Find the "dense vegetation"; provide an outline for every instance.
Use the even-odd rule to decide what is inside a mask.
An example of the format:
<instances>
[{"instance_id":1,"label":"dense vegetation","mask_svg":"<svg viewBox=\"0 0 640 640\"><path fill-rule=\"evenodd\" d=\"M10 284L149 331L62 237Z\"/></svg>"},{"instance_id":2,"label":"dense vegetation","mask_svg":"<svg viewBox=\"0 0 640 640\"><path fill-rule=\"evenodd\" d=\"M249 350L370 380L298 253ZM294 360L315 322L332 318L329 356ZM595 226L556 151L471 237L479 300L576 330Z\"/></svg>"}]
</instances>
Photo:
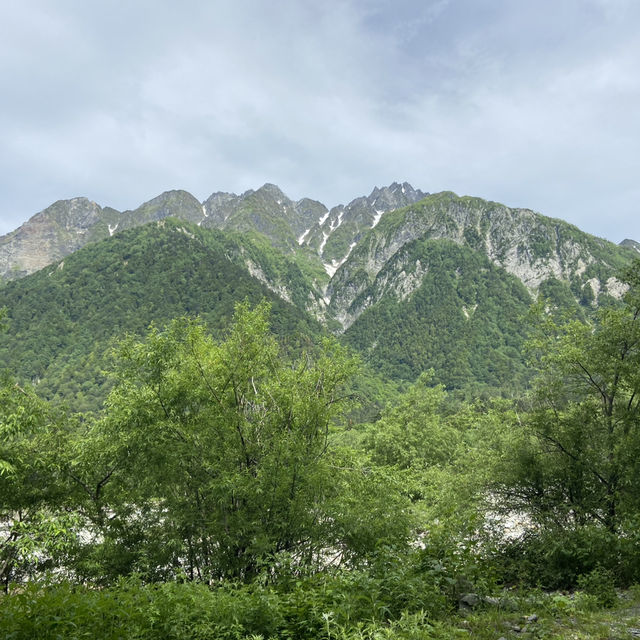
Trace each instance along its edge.
<instances>
[{"instance_id":1,"label":"dense vegetation","mask_svg":"<svg viewBox=\"0 0 640 640\"><path fill-rule=\"evenodd\" d=\"M266 298L273 306L273 327L277 334L291 342L308 341L323 333L320 325L302 310L284 301L247 273L236 257L242 249L250 252L251 259L275 277L284 272L295 300L309 295L304 277L295 264L282 258L278 261L265 254L266 248L246 242L241 248L235 238L213 230L204 231L183 222L165 220L160 223L122 232L103 242L83 248L59 263L30 276L7 284L1 289L0 302L8 309L11 320L9 333L0 337L0 362L11 363L12 370L18 377L38 383L38 392L44 398L62 400L79 410L99 409L106 396L110 381L100 373L109 366L105 353L115 338L130 333L142 335L152 322L164 322L183 314L203 317L212 331L219 331L229 323L236 301L245 299L255 304Z\"/></svg>"},{"instance_id":2,"label":"dense vegetation","mask_svg":"<svg viewBox=\"0 0 640 640\"><path fill-rule=\"evenodd\" d=\"M526 315L532 300L524 287L518 280L491 264L485 255L447 241L419 239L405 245L377 276L376 281L357 298L354 305L375 299L393 273L402 270L406 273L405 282L417 276L419 285L411 295L399 299L392 295L385 296L377 303L370 304L346 333L348 343L365 354L376 369L392 379L414 380L424 371L433 367L436 380L450 389L460 389L473 383L477 387L523 389L528 381L522 350L526 334Z\"/></svg>"},{"instance_id":3,"label":"dense vegetation","mask_svg":"<svg viewBox=\"0 0 640 640\"><path fill-rule=\"evenodd\" d=\"M324 328L310 312L324 305L315 285L326 277L304 250L291 257L272 247L264 236L203 229L181 221L167 219L120 233L78 251L58 263L0 288L0 305L7 307L11 321L9 331L0 336L0 358L19 379L34 382L40 396L80 411L99 410L110 387L107 352L115 340L129 332L142 337L152 322L161 325L182 314L201 317L214 333L229 324L235 302L246 299L254 305L264 299L272 303L272 327L292 352L312 343L338 325L328 317ZM443 240L435 241L422 238L407 244L354 303L370 305L341 339L361 354L367 367L352 385L375 409L363 407L364 415L374 416L388 398L388 391L415 381L421 372L433 367L435 381L444 383L449 390L464 390L467 396L489 393L523 391L529 379L521 350L526 333L526 313L531 300L522 284L479 253ZM422 278L420 286L405 299L383 289L385 278L396 278L403 269L412 277ZM578 308L571 293L560 282L567 299L563 301L550 284L545 290L550 300ZM270 287L249 274L247 263ZM370 304L377 291L383 291L383 297Z\"/></svg>"},{"instance_id":4,"label":"dense vegetation","mask_svg":"<svg viewBox=\"0 0 640 640\"><path fill-rule=\"evenodd\" d=\"M287 332L272 324L278 312L266 302L236 304L232 322L223 330L223 315L212 317L212 324L185 316L118 341L111 354L109 396L101 411L73 413L36 395L33 388L6 371L0 383L0 577L7 593L1 598L0 627L8 637L194 638L460 638L458 607L485 609L465 623L481 638L513 633L497 627L491 612L500 611L514 625L534 608L540 615L526 621L532 637L551 637L563 615L574 620L577 612L617 603L616 589L640 582L640 432L640 262L623 276L630 286L623 305L602 308L595 319L567 318L542 301L530 314L534 324L527 345L535 380L531 392L511 399L455 400L434 373L424 372L371 423L352 424L347 417L355 401L350 382L360 366L349 350L317 332L313 340L282 341ZM513 588L579 589L578 597L522 595ZM59 296L64 293L63 269L42 274ZM478 287L488 286L491 274L476 265ZM475 270L471 255L460 254L460 269ZM9 332L20 317L14 313L0 322ZM122 261L145 260L145 246ZM159 247L149 231L149 251ZM313 327L298 323L299 335Z\"/></svg>"},{"instance_id":5,"label":"dense vegetation","mask_svg":"<svg viewBox=\"0 0 640 640\"><path fill-rule=\"evenodd\" d=\"M79 411L99 411L112 383L104 373L111 366L108 353L115 340L128 333L142 336L153 322L160 325L184 313L202 318L214 333L229 324L236 300L249 300L253 305L264 299L272 304L272 328L292 352L309 345L328 332L304 308L313 305L317 296L312 281L320 279L304 251L292 259L275 250L260 234L242 237L169 219L120 233L104 241L79 250L62 261L28 277L5 284L0 290L0 304L6 306L11 320L9 330L0 337L0 362L6 363L18 378L35 383L39 395ZM482 309L472 322L449 323L447 301L459 308L468 302L453 291L454 298L440 301L443 313L424 312L423 297L434 294L432 285L426 283L416 297L420 309L412 312L390 300L381 308L395 317L389 326L404 325L392 345L384 335L377 350L371 350L371 320L379 320L379 310L367 315L344 338L364 356L366 365L352 381L352 390L365 400L352 417L376 416L398 385L414 380L423 369L433 366L449 388L496 388L505 378L491 372L498 361L515 371L524 369L520 349L523 324L517 318L526 312L527 293L503 272L493 278L494 299L474 282L473 263L481 259L473 254L471 267L463 272L456 290L495 302L495 295L505 295L505 304L514 299L513 320L494 318L487 324ZM246 260L266 279L288 293L288 303L247 272ZM490 358L487 342L512 341L500 358ZM458 259L449 247L440 249L448 267ZM512 387L525 379L521 373L509 379ZM464 364L446 374L455 359ZM507 290L515 287L520 297L512 298ZM434 322L440 322L442 329L434 333ZM460 345L449 353L456 340ZM470 368L469 357L476 363Z\"/></svg>"}]
</instances>

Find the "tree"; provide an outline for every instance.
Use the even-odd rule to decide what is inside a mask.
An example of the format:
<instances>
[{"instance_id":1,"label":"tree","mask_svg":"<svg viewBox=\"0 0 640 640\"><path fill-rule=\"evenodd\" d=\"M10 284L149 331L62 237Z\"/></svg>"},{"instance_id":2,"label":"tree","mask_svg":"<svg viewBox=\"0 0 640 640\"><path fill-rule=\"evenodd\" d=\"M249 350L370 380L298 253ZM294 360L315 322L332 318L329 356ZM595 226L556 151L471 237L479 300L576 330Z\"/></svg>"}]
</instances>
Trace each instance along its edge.
<instances>
[{"instance_id":1,"label":"tree","mask_svg":"<svg viewBox=\"0 0 640 640\"><path fill-rule=\"evenodd\" d=\"M61 508L64 492L56 461L62 428L61 416L52 411L48 405L36 396L32 388L22 386L5 371L0 371L0 581L7 590L11 581L30 574L39 566L50 564L53 557L68 548L71 537L71 521ZM7 311L3 307L0 311L0 334L7 329Z\"/></svg>"},{"instance_id":2,"label":"tree","mask_svg":"<svg viewBox=\"0 0 640 640\"><path fill-rule=\"evenodd\" d=\"M65 424L62 416L54 411L28 387L23 387L6 373L0 373L0 579L6 590L10 582L49 566L67 553L73 538L73 517L63 508L66 501L66 484L60 472L59 455L63 447Z\"/></svg>"},{"instance_id":3,"label":"tree","mask_svg":"<svg viewBox=\"0 0 640 640\"><path fill-rule=\"evenodd\" d=\"M613 533L620 531L626 518L638 513L640 500L640 261L624 275L630 287L621 306L602 309L594 325L574 320L558 324L549 313L542 322L543 333L531 344L540 358L541 372L538 379L534 405L522 422L522 438L513 452L513 463L509 476L502 484L501 492L510 505L530 512L538 520L564 526L597 523Z\"/></svg>"},{"instance_id":4,"label":"tree","mask_svg":"<svg viewBox=\"0 0 640 640\"><path fill-rule=\"evenodd\" d=\"M443 385L432 385L433 371L422 374L406 393L402 394L396 404L384 412L382 417L370 430L366 443L376 464L396 466L401 469L415 468L422 471L436 465L444 465L450 462L460 438L459 432L443 417L443 407L446 403L447 395Z\"/></svg>"},{"instance_id":5,"label":"tree","mask_svg":"<svg viewBox=\"0 0 640 640\"><path fill-rule=\"evenodd\" d=\"M132 550L130 569L164 571L164 575L184 571L188 577L209 580L230 576L250 580L260 569L261 563L287 556L292 563L316 563L327 549L337 546L335 520L328 516L325 506L335 500L336 485L328 454L330 427L346 398L342 389L356 364L335 341L326 340L315 354L305 354L294 362L286 362L268 328L268 305L264 304L251 311L245 303L237 307L234 325L223 341L215 341L200 322L183 318L173 321L164 331L153 328L143 342L131 337L119 345L116 385L107 402L107 414L94 428L84 468L75 474L93 502L96 523L102 523L106 545L111 541ZM99 501L93 488L104 478Z\"/></svg>"}]
</instances>

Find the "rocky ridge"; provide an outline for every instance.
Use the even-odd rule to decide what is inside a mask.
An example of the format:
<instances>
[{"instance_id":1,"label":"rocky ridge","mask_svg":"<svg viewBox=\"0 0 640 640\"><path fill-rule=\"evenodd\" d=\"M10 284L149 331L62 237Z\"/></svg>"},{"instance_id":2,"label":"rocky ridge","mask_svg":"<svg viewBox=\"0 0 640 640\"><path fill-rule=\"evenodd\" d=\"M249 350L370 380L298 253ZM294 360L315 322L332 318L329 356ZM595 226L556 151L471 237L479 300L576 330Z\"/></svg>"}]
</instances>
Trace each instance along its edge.
<instances>
[{"instance_id":1,"label":"rocky ridge","mask_svg":"<svg viewBox=\"0 0 640 640\"><path fill-rule=\"evenodd\" d=\"M338 264L346 259L348 247L358 240L364 231L376 224L382 214L417 201L426 195L407 184L394 183L388 187L377 188L367 197L357 198L347 205L339 205L330 210L320 202L306 197L294 202L275 185L266 184L256 190L249 190L240 195L224 192L215 192L202 202L186 191L180 190L167 191L134 209L121 212L109 207L104 208L84 197L59 201L35 215L16 230L0 238L0 280L11 280L34 272L58 260L88 243L100 240L125 229L170 217L186 220L204 227L243 232L259 232L271 239L278 248L293 252L306 245L321 257L326 253L325 269L332 276ZM347 249L340 254L340 247L346 245ZM343 222L343 228L333 236Z\"/></svg>"},{"instance_id":2,"label":"rocky ridge","mask_svg":"<svg viewBox=\"0 0 640 640\"><path fill-rule=\"evenodd\" d=\"M0 281L16 279L34 272L68 255L88 243L98 241L110 236L117 229L120 213L108 207L104 208L86 198L81 197L56 202L30 219L17 229L0 238Z\"/></svg>"},{"instance_id":3,"label":"rocky ridge","mask_svg":"<svg viewBox=\"0 0 640 640\"><path fill-rule=\"evenodd\" d=\"M234 232L258 243L269 242L281 260L293 260L305 274L308 282L306 309L324 321L337 320L343 329L349 328L364 310L388 295L402 301L420 286L426 267L418 258L403 256L401 249L418 238L449 240L485 254L491 262L518 278L533 295L549 281L561 281L571 288L573 297L595 303L602 294L618 298L625 291L614 274L640 250L640 243L625 240L621 247L584 233L565 222L548 218L529 210L509 208L501 204L445 192L428 195L405 182L374 189L370 194L331 209L309 197L293 202L276 185L268 184L240 195L217 191L202 202L186 191L168 191L134 209L120 212L83 198L58 201L0 240L0 280L11 280L27 275L65 257L88 243L105 239L123 230L173 217L207 228ZM269 270L265 253L248 248L240 251L246 269L285 300L293 300L285 269Z\"/></svg>"},{"instance_id":4,"label":"rocky ridge","mask_svg":"<svg viewBox=\"0 0 640 640\"><path fill-rule=\"evenodd\" d=\"M349 327L372 301L359 299L362 293L374 283L379 273L406 244L418 238L445 239L486 254L492 262L518 278L534 295L543 283L551 279L563 281L573 286L577 298L588 285L595 300L601 293L619 298L625 290L614 276L618 269L629 256L628 250L582 232L566 222L549 218L525 209L512 209L500 204L470 197L459 197L449 191L428 196L415 205L394 211L383 217L378 225L368 231L354 249L348 260L336 273L329 284L327 293L333 315L345 328ZM377 300L390 285L402 299L420 285L421 265L411 265L411 279L407 275L407 269L401 269L395 275L402 283L388 283L389 275L385 276L384 288L375 293Z\"/></svg>"}]
</instances>

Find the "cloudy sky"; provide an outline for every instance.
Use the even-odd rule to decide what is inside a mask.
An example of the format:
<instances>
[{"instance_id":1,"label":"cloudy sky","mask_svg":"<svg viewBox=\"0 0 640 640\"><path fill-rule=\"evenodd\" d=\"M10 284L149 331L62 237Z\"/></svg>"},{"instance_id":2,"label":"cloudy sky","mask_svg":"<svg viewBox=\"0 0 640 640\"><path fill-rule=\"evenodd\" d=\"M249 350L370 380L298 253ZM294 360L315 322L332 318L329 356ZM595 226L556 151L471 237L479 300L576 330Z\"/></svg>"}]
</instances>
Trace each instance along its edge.
<instances>
[{"instance_id":1,"label":"cloudy sky","mask_svg":"<svg viewBox=\"0 0 640 640\"><path fill-rule=\"evenodd\" d=\"M570 221L588 232L616 241L640 237L640 1L627 0L249 0L0 0L0 233L6 233L55 200L81 195L121 210L134 207L168 189L184 188L202 200L215 191L241 192L273 181L292 198L311 197L333 206L397 180L429 192L448 190L524 207Z\"/></svg>"}]
</instances>

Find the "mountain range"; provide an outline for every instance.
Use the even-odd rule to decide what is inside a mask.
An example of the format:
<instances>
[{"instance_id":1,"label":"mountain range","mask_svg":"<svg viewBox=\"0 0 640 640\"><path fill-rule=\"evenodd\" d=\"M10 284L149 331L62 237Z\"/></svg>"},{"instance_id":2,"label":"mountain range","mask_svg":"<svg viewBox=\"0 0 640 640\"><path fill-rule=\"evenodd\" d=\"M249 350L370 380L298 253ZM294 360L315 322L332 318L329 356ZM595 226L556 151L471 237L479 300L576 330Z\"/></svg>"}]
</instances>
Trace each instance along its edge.
<instances>
[{"instance_id":1,"label":"mountain range","mask_svg":"<svg viewBox=\"0 0 640 640\"><path fill-rule=\"evenodd\" d=\"M431 367L436 380L454 389L477 385L493 389L526 384L526 369L522 355L527 308L539 293L552 303L584 316L601 304L613 304L625 291L617 275L639 253L640 245L629 239L618 245L582 232L568 223L527 210L449 192L429 194L404 183L394 183L331 209L311 198L293 201L272 183L239 195L218 191L202 202L185 191L168 191L134 209L121 212L83 198L57 201L0 240L0 306L8 307L12 330L0 340L0 361L41 384L47 395L77 398L83 384L77 380L65 395L62 371L71 379L86 378L89 354L99 363L110 339L126 331L142 333L151 321L161 322L181 313L201 314L215 326L222 326L236 300L269 298L275 306L275 322L282 336L295 342L331 331L360 353L376 374L395 381L412 380Z\"/></svg>"}]
</instances>

